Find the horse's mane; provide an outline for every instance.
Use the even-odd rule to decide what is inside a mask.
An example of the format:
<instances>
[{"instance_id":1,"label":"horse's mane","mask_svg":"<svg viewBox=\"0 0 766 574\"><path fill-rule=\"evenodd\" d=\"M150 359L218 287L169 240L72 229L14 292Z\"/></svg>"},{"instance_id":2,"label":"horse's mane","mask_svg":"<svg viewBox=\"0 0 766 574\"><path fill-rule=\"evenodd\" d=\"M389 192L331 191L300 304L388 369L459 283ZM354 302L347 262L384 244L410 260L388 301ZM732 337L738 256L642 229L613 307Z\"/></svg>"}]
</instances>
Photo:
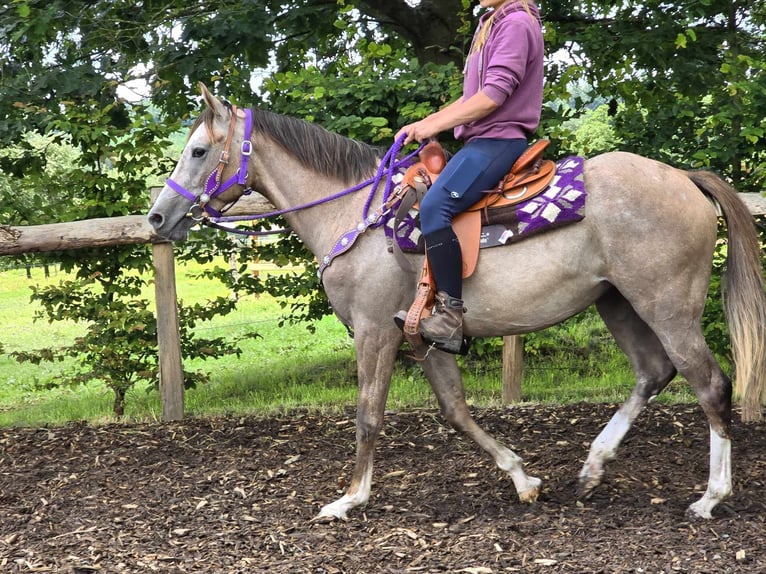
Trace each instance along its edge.
<instances>
[{"instance_id":1,"label":"horse's mane","mask_svg":"<svg viewBox=\"0 0 766 574\"><path fill-rule=\"evenodd\" d=\"M252 108L253 130L259 132L272 140L305 166L321 175L337 178L347 183L359 182L371 176L383 154L381 149L331 132L320 126L298 119L255 108ZM211 134L215 115L211 108L206 108L195 120L190 131L191 134L202 124Z\"/></svg>"}]
</instances>

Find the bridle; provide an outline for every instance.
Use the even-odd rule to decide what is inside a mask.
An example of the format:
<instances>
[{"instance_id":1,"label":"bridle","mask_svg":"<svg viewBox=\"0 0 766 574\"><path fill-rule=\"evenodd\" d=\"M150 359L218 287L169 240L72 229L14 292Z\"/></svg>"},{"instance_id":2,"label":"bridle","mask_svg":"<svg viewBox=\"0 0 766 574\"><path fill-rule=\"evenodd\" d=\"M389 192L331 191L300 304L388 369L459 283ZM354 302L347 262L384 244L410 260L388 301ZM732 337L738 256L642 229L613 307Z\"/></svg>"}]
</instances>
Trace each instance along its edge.
<instances>
[{"instance_id":1,"label":"bridle","mask_svg":"<svg viewBox=\"0 0 766 574\"><path fill-rule=\"evenodd\" d=\"M205 188L199 197L168 177L166 184L177 193L193 203L187 215L196 221L200 221L206 218L206 214L216 218L221 217L230 205L220 211L210 206L209 202L235 185L245 186L247 178L247 166L252 150L252 144L250 140L252 132L252 110L243 108L244 116L244 135L241 147L240 165L236 173L224 182L221 181L224 169L229 162L231 146L238 115L236 106L230 105L231 117L226 141L217 165L206 179ZM246 188L243 194L249 193L252 189Z\"/></svg>"},{"instance_id":2,"label":"bridle","mask_svg":"<svg viewBox=\"0 0 766 574\"><path fill-rule=\"evenodd\" d=\"M404 169L410 166L427 142L422 142L418 148L401 159L397 158L407 134L402 135L383 156L376 175L352 187L329 196L311 201L305 204L256 215L224 216L225 212L234 205L236 199L219 211L210 206L209 201L236 185L245 187L242 196L253 192L252 188L246 186L248 161L252 151L251 135L253 122L251 109L243 109L245 122L239 170L222 184L222 174L229 161L231 145L238 115L236 106L227 103L231 116L226 142L216 167L207 178L204 191L198 197L170 178L166 180L168 186L178 194L192 202L186 217L212 228L242 235L262 235L290 231L289 229L274 231L254 231L225 227L221 224L270 218L280 216L330 202L370 186L370 193L364 205L361 222L353 229L341 237L334 248L322 261L320 272L337 256L351 248L358 237L368 229L382 225L395 205L399 203L404 189L395 183L397 173L400 181ZM370 212L372 202L380 186L385 180L382 203L374 212Z\"/></svg>"}]
</instances>

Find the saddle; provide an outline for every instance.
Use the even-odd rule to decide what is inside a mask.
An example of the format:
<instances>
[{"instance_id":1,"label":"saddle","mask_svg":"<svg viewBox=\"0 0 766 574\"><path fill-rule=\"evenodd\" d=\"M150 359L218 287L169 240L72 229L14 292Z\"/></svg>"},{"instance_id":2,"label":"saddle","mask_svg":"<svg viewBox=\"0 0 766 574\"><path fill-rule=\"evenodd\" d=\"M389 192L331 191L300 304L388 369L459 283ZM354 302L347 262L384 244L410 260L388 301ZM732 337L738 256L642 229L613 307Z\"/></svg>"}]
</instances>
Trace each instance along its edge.
<instances>
[{"instance_id":1,"label":"saddle","mask_svg":"<svg viewBox=\"0 0 766 574\"><path fill-rule=\"evenodd\" d=\"M494 189L488 190L485 196L466 211L455 217L452 225L460 243L463 262L463 278L470 277L475 269L478 259L482 221L489 222L491 210L518 204L544 191L555 175L556 167L554 161L542 159L543 153L549 144L549 140L539 140L529 147L516 161L509 172ZM447 157L439 142L432 141L421 150L418 162L408 169L398 187L397 194L402 199L395 218L395 230L408 211L415 207L446 165ZM428 259L425 258L415 299L404 320L403 331L413 351L426 355L422 339L419 333L419 324L421 319L430 315L433 304L435 285L430 273ZM403 255L394 240L394 253L399 263L404 269L412 270L412 266ZM461 353L467 352L468 340L464 340Z\"/></svg>"},{"instance_id":2,"label":"saddle","mask_svg":"<svg viewBox=\"0 0 766 574\"><path fill-rule=\"evenodd\" d=\"M543 159L543 153L550 144L550 140L539 140L530 146L516 161L506 176L492 189L486 191L483 198L453 219L453 228L460 242L463 259L463 278L470 277L474 271L478 260L481 230L482 224L489 224L492 219L492 210L510 206L523 202L541 193L550 183L556 172L556 164L551 160ZM419 154L419 161L406 171L400 184L403 198L397 210L394 228L397 229L404 216L413 208L417 208L420 201L446 165L447 161L446 153L438 142L432 141L427 144ZM408 270L413 270L409 263L394 246L394 251L400 266Z\"/></svg>"}]
</instances>

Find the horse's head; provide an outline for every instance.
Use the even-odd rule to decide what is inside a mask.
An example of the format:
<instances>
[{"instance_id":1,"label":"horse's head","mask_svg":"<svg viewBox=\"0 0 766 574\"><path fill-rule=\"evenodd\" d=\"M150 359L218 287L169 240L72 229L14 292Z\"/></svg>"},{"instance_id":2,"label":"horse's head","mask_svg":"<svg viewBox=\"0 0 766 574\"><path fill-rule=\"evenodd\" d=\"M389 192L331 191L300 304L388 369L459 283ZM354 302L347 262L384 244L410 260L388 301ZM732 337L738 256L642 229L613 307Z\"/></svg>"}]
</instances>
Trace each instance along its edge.
<instances>
[{"instance_id":1,"label":"horse's head","mask_svg":"<svg viewBox=\"0 0 766 574\"><path fill-rule=\"evenodd\" d=\"M203 84L199 85L207 107L194 123L181 157L149 213L148 220L158 234L172 240L185 239L190 228L206 215L218 216L247 190L247 164L252 145L250 141L251 119L250 110L239 110L235 107L222 102L211 94Z\"/></svg>"}]
</instances>

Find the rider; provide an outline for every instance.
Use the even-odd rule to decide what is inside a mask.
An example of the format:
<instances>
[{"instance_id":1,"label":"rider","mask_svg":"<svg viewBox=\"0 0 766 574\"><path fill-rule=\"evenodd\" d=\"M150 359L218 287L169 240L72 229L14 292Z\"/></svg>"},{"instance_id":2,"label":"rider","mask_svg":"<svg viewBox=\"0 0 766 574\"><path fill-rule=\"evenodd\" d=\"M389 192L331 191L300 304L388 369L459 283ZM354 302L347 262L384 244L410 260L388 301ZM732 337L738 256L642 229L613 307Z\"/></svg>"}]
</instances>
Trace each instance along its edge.
<instances>
[{"instance_id":1,"label":"rider","mask_svg":"<svg viewBox=\"0 0 766 574\"><path fill-rule=\"evenodd\" d=\"M406 134L405 143L433 138L443 131L454 128L455 138L466 143L449 162L420 203L421 230L425 239L428 260L437 291L434 313L420 322L420 334L443 350L454 353L460 350L463 338L462 259L459 242L451 226L453 217L477 202L484 191L495 187L527 147L527 139L538 127L542 108L544 47L539 11L533 0L480 0L481 7L493 9L481 16L464 69L463 96L449 105L419 121L402 127L395 138Z\"/></svg>"}]
</instances>

